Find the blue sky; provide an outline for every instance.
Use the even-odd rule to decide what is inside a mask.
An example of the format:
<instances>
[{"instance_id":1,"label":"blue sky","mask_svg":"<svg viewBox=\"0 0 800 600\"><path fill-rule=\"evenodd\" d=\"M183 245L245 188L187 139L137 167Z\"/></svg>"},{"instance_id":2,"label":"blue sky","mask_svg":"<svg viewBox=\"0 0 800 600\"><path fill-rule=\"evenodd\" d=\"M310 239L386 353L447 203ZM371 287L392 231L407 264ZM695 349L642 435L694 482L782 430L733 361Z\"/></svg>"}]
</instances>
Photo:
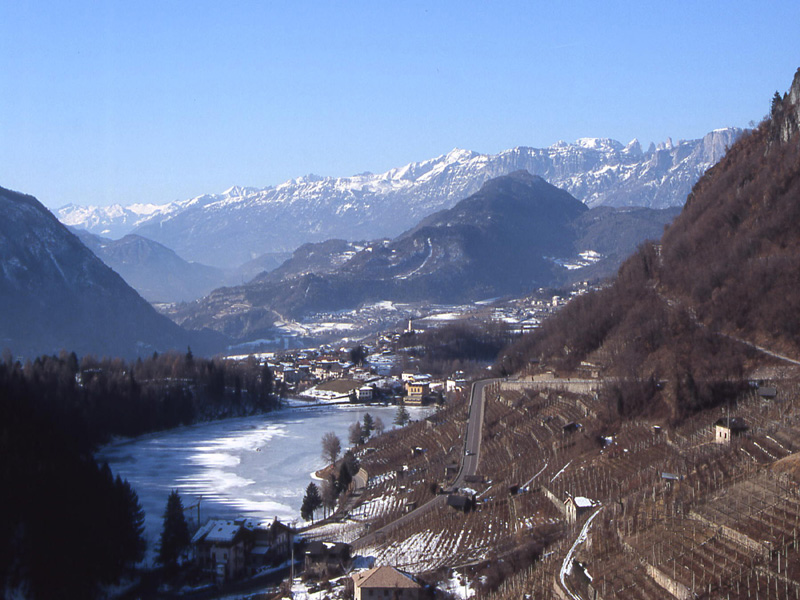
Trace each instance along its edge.
<instances>
[{"instance_id":1,"label":"blue sky","mask_svg":"<svg viewBox=\"0 0 800 600\"><path fill-rule=\"evenodd\" d=\"M0 5L0 186L31 193L47 205L164 202L222 191L232 185L264 187L306 174L344 176L365 171L377 172L443 154L457 146L491 154L518 145L541 147L582 137L609 137L625 142L637 136L643 142L696 138L715 128L746 125L765 116L774 90L786 91L800 62L800 2L788 2L443 2L113 2L5 1Z\"/></svg>"}]
</instances>

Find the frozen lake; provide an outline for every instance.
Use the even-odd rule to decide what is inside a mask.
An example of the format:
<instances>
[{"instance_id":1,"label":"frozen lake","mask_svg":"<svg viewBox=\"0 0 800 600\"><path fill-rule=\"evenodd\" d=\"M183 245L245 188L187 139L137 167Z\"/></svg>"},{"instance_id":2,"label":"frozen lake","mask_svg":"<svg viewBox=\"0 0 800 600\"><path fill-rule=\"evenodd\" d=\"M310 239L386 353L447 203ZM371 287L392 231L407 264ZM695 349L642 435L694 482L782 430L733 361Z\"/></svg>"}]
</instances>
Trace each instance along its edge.
<instances>
[{"instance_id":1,"label":"frozen lake","mask_svg":"<svg viewBox=\"0 0 800 600\"><path fill-rule=\"evenodd\" d=\"M387 429L392 428L396 407L329 405L315 407L290 408L268 414L189 426L115 443L101 449L97 454L98 462L107 461L113 472L128 480L136 491L146 513L146 534L148 542L148 560L152 560L162 525L162 517L170 490L178 489L185 507L193 505L200 499L200 518L203 523L207 518L244 516L270 520L275 517L285 521L298 519L303 496L313 472L324 466L320 442L324 433L334 431L347 447L348 428L367 413L382 419ZM407 407L412 418L419 419L432 412L429 408ZM197 519L197 508L186 513L187 518Z\"/></svg>"}]
</instances>

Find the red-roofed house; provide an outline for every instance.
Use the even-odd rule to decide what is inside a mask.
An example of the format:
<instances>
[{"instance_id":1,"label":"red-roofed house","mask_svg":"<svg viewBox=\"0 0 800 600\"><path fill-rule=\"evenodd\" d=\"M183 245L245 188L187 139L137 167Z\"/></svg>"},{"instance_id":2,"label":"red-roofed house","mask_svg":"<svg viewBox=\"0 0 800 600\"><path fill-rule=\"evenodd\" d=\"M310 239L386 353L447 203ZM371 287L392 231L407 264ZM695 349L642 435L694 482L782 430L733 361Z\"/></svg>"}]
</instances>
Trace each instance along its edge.
<instances>
[{"instance_id":1,"label":"red-roofed house","mask_svg":"<svg viewBox=\"0 0 800 600\"><path fill-rule=\"evenodd\" d=\"M354 591L354 600L419 600L421 586L407 575L390 566L380 566L353 575Z\"/></svg>"}]
</instances>

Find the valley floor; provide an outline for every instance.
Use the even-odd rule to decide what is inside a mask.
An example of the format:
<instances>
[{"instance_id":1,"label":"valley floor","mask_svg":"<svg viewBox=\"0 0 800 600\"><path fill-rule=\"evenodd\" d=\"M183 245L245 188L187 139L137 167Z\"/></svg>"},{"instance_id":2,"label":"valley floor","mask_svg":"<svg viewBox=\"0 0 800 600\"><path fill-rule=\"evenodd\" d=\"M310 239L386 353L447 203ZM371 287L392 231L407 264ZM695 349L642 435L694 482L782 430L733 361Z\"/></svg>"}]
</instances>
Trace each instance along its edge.
<instances>
[{"instance_id":1,"label":"valley floor","mask_svg":"<svg viewBox=\"0 0 800 600\"><path fill-rule=\"evenodd\" d=\"M446 580L455 566L481 581L481 595L499 600L534 598L800 598L800 459L800 388L795 382L780 382L776 399L765 401L754 392L735 406L703 411L674 428L643 421L624 422L611 431L600 431L592 425L601 406L593 393L570 393L559 382L541 383L500 382L487 388L479 471L460 493L474 502L474 509L465 512L449 506L440 492L451 484L456 473L451 465L461 460L467 405L457 403L404 430L390 433L358 450L370 482L344 520L308 532L308 536L353 542L360 554L434 580ZM431 501L436 505L400 528L386 530L377 542L361 545L358 538ZM747 432L725 443L715 443L715 422L732 415L747 423Z\"/></svg>"}]
</instances>

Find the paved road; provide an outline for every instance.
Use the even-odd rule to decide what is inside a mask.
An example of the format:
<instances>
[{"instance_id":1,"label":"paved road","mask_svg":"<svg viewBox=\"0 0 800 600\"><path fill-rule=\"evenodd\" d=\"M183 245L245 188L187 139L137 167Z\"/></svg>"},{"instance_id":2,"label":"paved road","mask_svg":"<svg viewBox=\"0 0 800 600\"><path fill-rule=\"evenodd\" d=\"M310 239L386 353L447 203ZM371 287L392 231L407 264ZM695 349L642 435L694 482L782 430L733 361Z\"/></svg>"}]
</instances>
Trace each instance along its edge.
<instances>
[{"instance_id":1,"label":"paved road","mask_svg":"<svg viewBox=\"0 0 800 600\"><path fill-rule=\"evenodd\" d=\"M791 364L800 366L800 361L774 351L733 335L719 331L712 331L712 333L742 344L775 358ZM683 307L680 302L664 295L662 291L654 288L657 295L671 308L675 309ZM708 329L708 327L698 319L693 309L690 307L687 312L694 323L699 327Z\"/></svg>"},{"instance_id":2,"label":"paved road","mask_svg":"<svg viewBox=\"0 0 800 600\"><path fill-rule=\"evenodd\" d=\"M485 403L484 388L496 380L482 380L472 384L466 433L460 469L452 488L463 487L465 478L476 473L480 456L480 446ZM403 526L413 520L434 510L438 510L446 506L446 495L439 495L413 511L380 528L352 542L354 548L363 548L378 543L382 543L391 532Z\"/></svg>"},{"instance_id":3,"label":"paved road","mask_svg":"<svg viewBox=\"0 0 800 600\"><path fill-rule=\"evenodd\" d=\"M498 380L490 379L475 382L472 386L469 413L464 448L464 455L458 475L454 481L453 488L464 487L465 478L476 474L479 462L485 402L484 388Z\"/></svg>"}]
</instances>

